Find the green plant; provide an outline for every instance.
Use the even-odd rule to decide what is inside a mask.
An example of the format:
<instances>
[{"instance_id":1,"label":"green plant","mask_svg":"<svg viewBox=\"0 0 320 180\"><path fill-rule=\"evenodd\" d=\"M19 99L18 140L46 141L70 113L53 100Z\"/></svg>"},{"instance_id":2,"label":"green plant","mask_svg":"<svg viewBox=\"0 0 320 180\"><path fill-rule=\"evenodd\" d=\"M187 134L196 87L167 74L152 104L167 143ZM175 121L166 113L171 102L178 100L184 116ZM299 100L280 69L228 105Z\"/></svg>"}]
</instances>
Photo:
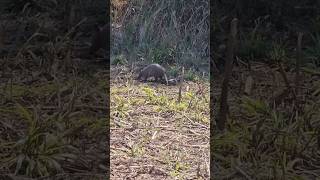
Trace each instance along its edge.
<instances>
[{"instance_id":1,"label":"green plant","mask_svg":"<svg viewBox=\"0 0 320 180\"><path fill-rule=\"evenodd\" d=\"M145 152L145 150L143 146L141 145L132 145L130 149L130 156L135 157L137 157L142 156Z\"/></svg>"},{"instance_id":2,"label":"green plant","mask_svg":"<svg viewBox=\"0 0 320 180\"><path fill-rule=\"evenodd\" d=\"M284 62L282 61L286 60L286 51L283 45L281 44L279 44L275 43L272 48L272 49L269 54L269 56L271 59L272 60L275 62Z\"/></svg>"},{"instance_id":3,"label":"green plant","mask_svg":"<svg viewBox=\"0 0 320 180\"><path fill-rule=\"evenodd\" d=\"M189 69L188 72L187 70L184 76L185 80L190 81L196 81L198 78L194 71L194 70Z\"/></svg>"},{"instance_id":4,"label":"green plant","mask_svg":"<svg viewBox=\"0 0 320 180\"><path fill-rule=\"evenodd\" d=\"M113 59L111 64L114 65L123 65L127 63L127 61L123 54L119 55L114 58Z\"/></svg>"},{"instance_id":5,"label":"green plant","mask_svg":"<svg viewBox=\"0 0 320 180\"><path fill-rule=\"evenodd\" d=\"M245 39L239 48L239 56L250 59L263 58L267 57L267 53L270 48L269 44L268 43L262 36L257 35L253 38L247 39Z\"/></svg>"},{"instance_id":6,"label":"green plant","mask_svg":"<svg viewBox=\"0 0 320 180\"><path fill-rule=\"evenodd\" d=\"M265 102L258 100L253 99L248 97L243 97L241 107L244 108L245 112L250 116L255 116L255 117L259 115L260 114L270 114L270 110L271 111L269 107Z\"/></svg>"},{"instance_id":7,"label":"green plant","mask_svg":"<svg viewBox=\"0 0 320 180\"><path fill-rule=\"evenodd\" d=\"M177 77L179 75L180 71L180 70L178 66L173 66L169 68L167 73L169 74L167 75L170 75L174 77Z\"/></svg>"},{"instance_id":8,"label":"green plant","mask_svg":"<svg viewBox=\"0 0 320 180\"><path fill-rule=\"evenodd\" d=\"M174 51L172 48L164 47L153 48L150 53L152 57L152 62L162 64L171 64L175 63L174 58L175 60Z\"/></svg>"},{"instance_id":9,"label":"green plant","mask_svg":"<svg viewBox=\"0 0 320 180\"><path fill-rule=\"evenodd\" d=\"M155 102L156 98L157 99L155 90L148 87L144 87L143 90L144 92L147 96L149 100L149 101L154 102Z\"/></svg>"},{"instance_id":10,"label":"green plant","mask_svg":"<svg viewBox=\"0 0 320 180\"><path fill-rule=\"evenodd\" d=\"M62 161L71 161L76 158L76 155L72 153L65 153L69 150L75 150L71 145L66 145L61 137L49 131L46 131L46 126L41 125L37 117L25 108L18 103L16 106L16 112L21 118L27 122L28 129L26 134L20 139L15 142L9 142L1 144L1 147L11 149L11 153L4 159L1 160L6 166L11 168L15 167L15 175L24 174L30 177L44 176L51 175L58 172L62 172ZM48 124L45 125L49 126Z\"/></svg>"},{"instance_id":11,"label":"green plant","mask_svg":"<svg viewBox=\"0 0 320 180\"><path fill-rule=\"evenodd\" d=\"M123 118L128 116L129 114L129 105L127 101L122 97L117 95L115 95L113 104L115 105L114 109L119 115L119 116Z\"/></svg>"},{"instance_id":12,"label":"green plant","mask_svg":"<svg viewBox=\"0 0 320 180\"><path fill-rule=\"evenodd\" d=\"M182 163L178 162L175 162L174 164L174 168L170 173L171 176L174 177L179 177L181 171L187 168L187 166Z\"/></svg>"}]
</instances>

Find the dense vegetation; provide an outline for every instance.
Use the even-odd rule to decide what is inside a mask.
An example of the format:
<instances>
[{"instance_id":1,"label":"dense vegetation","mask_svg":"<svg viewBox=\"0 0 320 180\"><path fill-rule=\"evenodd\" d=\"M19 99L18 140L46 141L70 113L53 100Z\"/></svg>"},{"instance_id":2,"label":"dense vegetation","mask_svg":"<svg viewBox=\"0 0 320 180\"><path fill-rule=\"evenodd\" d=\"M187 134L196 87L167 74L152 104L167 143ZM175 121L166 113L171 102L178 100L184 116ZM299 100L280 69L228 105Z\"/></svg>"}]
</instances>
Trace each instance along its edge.
<instances>
[{"instance_id":1,"label":"dense vegetation","mask_svg":"<svg viewBox=\"0 0 320 180\"><path fill-rule=\"evenodd\" d=\"M220 73L224 71L228 35L231 20L236 17L239 21L238 26L237 46L229 89L229 116L224 134L215 130L211 142L211 150L214 160L212 164L212 176L218 179L312 179L320 177L319 164L319 116L320 103L319 92L319 65L320 59L319 48L320 16L319 12L320 8L318 1L278 1L248 0L242 1L228 0L226 1L216 1L212 4L211 33L215 63ZM212 80L216 87L213 88L215 107L218 107L220 95L222 74ZM218 118L219 108L215 108L214 119ZM301 46L298 42L298 34L303 35Z\"/></svg>"},{"instance_id":2,"label":"dense vegetation","mask_svg":"<svg viewBox=\"0 0 320 180\"><path fill-rule=\"evenodd\" d=\"M193 0L189 1L177 1L173 0L165 1L152 1L134 0L130 1L120 0L116 0L112 2L116 8L122 10L117 13L113 13L113 26L119 28L113 32L115 38L112 42L114 45L112 51L113 55L125 55L130 62L142 59L148 62L153 62L172 65L176 64L183 65L186 67L209 72L208 65L209 59L209 2L204 0L197 1Z\"/></svg>"},{"instance_id":3,"label":"dense vegetation","mask_svg":"<svg viewBox=\"0 0 320 180\"><path fill-rule=\"evenodd\" d=\"M0 83L0 179L16 179L41 177L45 179L104 179L108 170L107 138L108 120L106 113L108 101L106 93L108 72L99 66L77 58L78 49L88 41L94 22L105 21L105 15L106 3L99 1L88 2L84 1L58 1L44 0L40 1L19 0L15 1L1 1L0 23L1 21Z\"/></svg>"}]
</instances>

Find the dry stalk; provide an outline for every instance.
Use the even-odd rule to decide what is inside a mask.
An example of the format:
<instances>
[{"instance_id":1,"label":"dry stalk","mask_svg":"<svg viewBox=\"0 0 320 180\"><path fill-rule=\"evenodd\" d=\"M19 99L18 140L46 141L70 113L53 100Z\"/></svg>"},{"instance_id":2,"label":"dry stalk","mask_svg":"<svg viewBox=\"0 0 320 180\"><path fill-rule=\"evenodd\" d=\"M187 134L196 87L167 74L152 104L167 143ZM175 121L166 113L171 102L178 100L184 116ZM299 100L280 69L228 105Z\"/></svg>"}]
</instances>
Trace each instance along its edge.
<instances>
[{"instance_id":1,"label":"dry stalk","mask_svg":"<svg viewBox=\"0 0 320 180\"><path fill-rule=\"evenodd\" d=\"M180 85L179 89L178 98L178 103L182 102L181 101L182 95L182 89L184 78L184 67L182 67L182 76L180 82L179 86Z\"/></svg>"},{"instance_id":2,"label":"dry stalk","mask_svg":"<svg viewBox=\"0 0 320 180\"><path fill-rule=\"evenodd\" d=\"M218 116L216 120L217 124L217 126L220 130L224 130L227 119L228 107L228 102L227 104L228 98L228 91L229 81L231 76L233 64L234 52L236 43L237 27L237 22L238 22L237 18L234 18L231 23L229 40L228 45L227 59L226 60L225 73L222 85L221 94L220 111Z\"/></svg>"}]
</instances>

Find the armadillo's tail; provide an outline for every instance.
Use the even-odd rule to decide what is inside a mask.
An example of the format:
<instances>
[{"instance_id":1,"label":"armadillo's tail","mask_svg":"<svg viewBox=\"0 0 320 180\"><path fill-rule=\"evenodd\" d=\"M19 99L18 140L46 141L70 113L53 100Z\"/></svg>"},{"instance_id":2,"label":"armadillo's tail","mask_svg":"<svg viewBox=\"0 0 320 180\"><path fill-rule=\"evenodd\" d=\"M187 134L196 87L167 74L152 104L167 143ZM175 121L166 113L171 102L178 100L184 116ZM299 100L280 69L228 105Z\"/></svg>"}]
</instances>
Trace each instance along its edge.
<instances>
[{"instance_id":1,"label":"armadillo's tail","mask_svg":"<svg viewBox=\"0 0 320 180\"><path fill-rule=\"evenodd\" d=\"M167 75L165 73L164 76L167 86L168 86L168 82Z\"/></svg>"}]
</instances>

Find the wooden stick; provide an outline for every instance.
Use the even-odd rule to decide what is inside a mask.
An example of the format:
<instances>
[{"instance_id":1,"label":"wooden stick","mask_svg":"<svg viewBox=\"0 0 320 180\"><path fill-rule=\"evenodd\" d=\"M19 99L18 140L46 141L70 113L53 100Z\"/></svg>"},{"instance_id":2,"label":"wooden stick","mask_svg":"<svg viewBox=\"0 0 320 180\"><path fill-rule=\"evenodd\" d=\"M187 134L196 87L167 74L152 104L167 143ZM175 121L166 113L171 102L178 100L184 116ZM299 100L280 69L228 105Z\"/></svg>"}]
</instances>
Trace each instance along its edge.
<instances>
[{"instance_id":1,"label":"wooden stick","mask_svg":"<svg viewBox=\"0 0 320 180\"><path fill-rule=\"evenodd\" d=\"M236 43L237 27L238 18L234 18L231 23L229 40L228 43L227 57L226 61L225 72L221 91L221 95L220 110L218 117L216 120L217 126L220 130L224 130L227 119L227 114L229 110L227 101L228 99L228 91L229 81L231 76L233 65L234 52Z\"/></svg>"},{"instance_id":2,"label":"wooden stick","mask_svg":"<svg viewBox=\"0 0 320 180\"><path fill-rule=\"evenodd\" d=\"M179 94L178 99L178 103L182 102L181 101L182 95L182 87L184 79L184 67L182 67L182 76L180 82L179 92L178 96Z\"/></svg>"}]
</instances>

